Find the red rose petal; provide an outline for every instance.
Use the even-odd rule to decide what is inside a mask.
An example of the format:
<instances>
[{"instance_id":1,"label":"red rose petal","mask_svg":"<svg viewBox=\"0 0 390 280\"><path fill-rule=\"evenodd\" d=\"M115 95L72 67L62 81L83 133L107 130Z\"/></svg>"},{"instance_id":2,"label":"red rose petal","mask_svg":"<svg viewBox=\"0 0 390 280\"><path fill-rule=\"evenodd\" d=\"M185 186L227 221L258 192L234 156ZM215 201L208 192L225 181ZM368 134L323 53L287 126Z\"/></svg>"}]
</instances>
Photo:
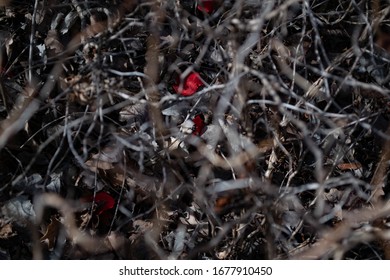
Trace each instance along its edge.
<instances>
[{"instance_id":1,"label":"red rose petal","mask_svg":"<svg viewBox=\"0 0 390 280\"><path fill-rule=\"evenodd\" d=\"M178 93L184 96L190 96L197 92L198 88L203 85L203 83L198 73L194 72L192 72L185 78L182 86L181 88L180 81L178 81L174 86L173 84L173 89Z\"/></svg>"},{"instance_id":2,"label":"red rose petal","mask_svg":"<svg viewBox=\"0 0 390 280\"><path fill-rule=\"evenodd\" d=\"M196 115L192 121L193 121L195 125L195 129L193 133L193 134L198 136L202 135L204 131L203 131L205 127L204 117L200 114L199 114L197 115Z\"/></svg>"},{"instance_id":3,"label":"red rose petal","mask_svg":"<svg viewBox=\"0 0 390 280\"><path fill-rule=\"evenodd\" d=\"M214 10L215 0L200 0L197 6L197 9L201 11L209 14L213 12Z\"/></svg>"},{"instance_id":4,"label":"red rose petal","mask_svg":"<svg viewBox=\"0 0 390 280\"><path fill-rule=\"evenodd\" d=\"M93 201L98 205L96 214L99 215L100 215L106 211L111 209L114 208L115 204L115 199L109 194L105 192L97 192L95 198L93 195L86 198L85 200L88 201Z\"/></svg>"}]
</instances>

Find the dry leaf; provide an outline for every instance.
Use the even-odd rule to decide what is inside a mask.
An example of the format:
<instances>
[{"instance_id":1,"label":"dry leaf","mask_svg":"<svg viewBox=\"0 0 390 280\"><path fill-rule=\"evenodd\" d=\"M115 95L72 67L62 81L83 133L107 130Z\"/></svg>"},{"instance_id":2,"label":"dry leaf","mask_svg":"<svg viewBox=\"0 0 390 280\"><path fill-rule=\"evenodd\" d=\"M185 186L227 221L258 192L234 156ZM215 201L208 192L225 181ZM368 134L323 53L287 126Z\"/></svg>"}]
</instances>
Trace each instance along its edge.
<instances>
[{"instance_id":1,"label":"dry leaf","mask_svg":"<svg viewBox=\"0 0 390 280\"><path fill-rule=\"evenodd\" d=\"M27 196L21 195L19 196L11 199L7 202L4 205L1 209L2 214L7 218L13 220L14 220L22 224L26 224L28 222L33 222L35 219L35 211L30 199L29 200Z\"/></svg>"},{"instance_id":2,"label":"dry leaf","mask_svg":"<svg viewBox=\"0 0 390 280\"><path fill-rule=\"evenodd\" d=\"M46 10L45 10L43 6L41 6L34 12L36 12L35 17L34 19L36 24L41 24L43 22L45 15ZM26 12L25 17L31 21L33 20L33 14L29 13L27 13Z\"/></svg>"},{"instance_id":3,"label":"dry leaf","mask_svg":"<svg viewBox=\"0 0 390 280\"><path fill-rule=\"evenodd\" d=\"M49 251L50 249L51 251L54 247L58 234L61 224L57 217L53 217L52 216L51 221L47 228L45 233L40 239L41 242L47 243Z\"/></svg>"},{"instance_id":4,"label":"dry leaf","mask_svg":"<svg viewBox=\"0 0 390 280\"><path fill-rule=\"evenodd\" d=\"M72 11L68 13L65 18L62 26L60 31L62 35L63 34L67 33L71 27L75 24L78 18L78 15L76 11Z\"/></svg>"},{"instance_id":5,"label":"dry leaf","mask_svg":"<svg viewBox=\"0 0 390 280\"><path fill-rule=\"evenodd\" d=\"M96 177L96 174L87 170L83 170L85 171L82 171L76 180L75 185L76 186L83 186L88 188L89 189L96 189L96 191L99 191L103 189L104 187L104 185L102 181L100 180L96 180L95 175Z\"/></svg>"},{"instance_id":6,"label":"dry leaf","mask_svg":"<svg viewBox=\"0 0 390 280\"><path fill-rule=\"evenodd\" d=\"M13 227L11 223L7 223L7 224L1 226L0 229L0 239L7 239L11 237L16 235L16 232L14 232Z\"/></svg>"},{"instance_id":7,"label":"dry leaf","mask_svg":"<svg viewBox=\"0 0 390 280\"><path fill-rule=\"evenodd\" d=\"M341 163L337 165L337 169L338 168L341 170L356 170L362 168L362 166L359 162L356 162L352 163Z\"/></svg>"},{"instance_id":8,"label":"dry leaf","mask_svg":"<svg viewBox=\"0 0 390 280\"><path fill-rule=\"evenodd\" d=\"M99 221L98 217L94 216L93 215L89 209L88 209L84 211L78 216L79 225L79 229L82 230L84 230L88 228L92 229L96 229L99 223Z\"/></svg>"},{"instance_id":9,"label":"dry leaf","mask_svg":"<svg viewBox=\"0 0 390 280\"><path fill-rule=\"evenodd\" d=\"M145 120L147 115L147 110L146 103L136 103L127 106L121 109L119 113L119 120L122 122L126 122L130 123L137 122L141 122Z\"/></svg>"},{"instance_id":10,"label":"dry leaf","mask_svg":"<svg viewBox=\"0 0 390 280\"><path fill-rule=\"evenodd\" d=\"M105 170L109 170L113 168L114 166L112 163L103 161L101 160L92 159L85 162L86 166L88 166L91 171L93 172L97 172L98 169Z\"/></svg>"},{"instance_id":11,"label":"dry leaf","mask_svg":"<svg viewBox=\"0 0 390 280\"><path fill-rule=\"evenodd\" d=\"M273 146L274 146L274 142L273 138L267 138L262 140L257 144L258 149L259 148L260 153L265 153L272 150Z\"/></svg>"},{"instance_id":12,"label":"dry leaf","mask_svg":"<svg viewBox=\"0 0 390 280\"><path fill-rule=\"evenodd\" d=\"M64 47L58 38L58 34L56 30L49 30L47 36L44 41L45 45L48 50L53 50L53 55L61 53L64 49Z\"/></svg>"},{"instance_id":13,"label":"dry leaf","mask_svg":"<svg viewBox=\"0 0 390 280\"><path fill-rule=\"evenodd\" d=\"M91 171L96 172L98 168L99 169L104 170L109 170L114 168L114 163L117 163L121 161L122 157L122 151L123 145L117 142L116 142L112 144L112 145L104 147L101 152L93 155L92 158L85 163L90 169Z\"/></svg>"}]
</instances>

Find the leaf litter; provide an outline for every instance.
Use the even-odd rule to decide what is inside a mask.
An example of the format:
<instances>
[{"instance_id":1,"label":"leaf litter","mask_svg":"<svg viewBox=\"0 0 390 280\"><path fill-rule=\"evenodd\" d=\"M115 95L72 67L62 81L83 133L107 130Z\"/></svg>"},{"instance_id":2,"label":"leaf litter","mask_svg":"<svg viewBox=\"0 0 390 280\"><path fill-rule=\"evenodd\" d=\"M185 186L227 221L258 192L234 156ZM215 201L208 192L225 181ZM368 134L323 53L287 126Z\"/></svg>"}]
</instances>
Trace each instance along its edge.
<instances>
[{"instance_id":1,"label":"leaf litter","mask_svg":"<svg viewBox=\"0 0 390 280\"><path fill-rule=\"evenodd\" d=\"M389 117L389 9L381 1L198 1L138 2L123 0L80 3L54 0L33 6L27 1L2 1L0 17L0 183L0 257L6 259L322 259L388 259L389 187L388 183L390 126Z\"/></svg>"}]
</instances>

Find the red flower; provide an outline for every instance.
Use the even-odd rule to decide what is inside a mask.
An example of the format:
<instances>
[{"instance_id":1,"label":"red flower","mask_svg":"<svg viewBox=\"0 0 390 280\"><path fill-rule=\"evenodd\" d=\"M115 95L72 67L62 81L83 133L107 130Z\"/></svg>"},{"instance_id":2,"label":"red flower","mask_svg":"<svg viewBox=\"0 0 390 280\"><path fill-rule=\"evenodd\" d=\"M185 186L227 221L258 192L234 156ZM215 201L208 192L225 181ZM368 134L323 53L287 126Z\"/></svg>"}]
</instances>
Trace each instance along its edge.
<instances>
[{"instance_id":1,"label":"red flower","mask_svg":"<svg viewBox=\"0 0 390 280\"><path fill-rule=\"evenodd\" d=\"M201 0L199 1L198 2L197 9L200 11L210 14L211 13L214 11L215 4L215 0Z\"/></svg>"},{"instance_id":2,"label":"red flower","mask_svg":"<svg viewBox=\"0 0 390 280\"><path fill-rule=\"evenodd\" d=\"M89 202L94 201L96 204L97 205L96 210L96 214L99 215L103 214L105 212L110 209L114 208L115 204L115 199L109 194L105 192L98 192L95 197L92 195L84 199Z\"/></svg>"},{"instance_id":3,"label":"red flower","mask_svg":"<svg viewBox=\"0 0 390 280\"><path fill-rule=\"evenodd\" d=\"M204 117L202 114L199 114L195 116L192 121L194 122L195 126L195 128L193 134L199 136L201 136L202 135L204 131L203 131L206 125L205 126Z\"/></svg>"},{"instance_id":4,"label":"red flower","mask_svg":"<svg viewBox=\"0 0 390 280\"><path fill-rule=\"evenodd\" d=\"M191 72L184 80L183 84L181 86L180 80L175 83L177 84L173 85L173 89L178 93L184 96L190 96L194 94L198 90L200 86L204 85L198 73L194 72Z\"/></svg>"}]
</instances>

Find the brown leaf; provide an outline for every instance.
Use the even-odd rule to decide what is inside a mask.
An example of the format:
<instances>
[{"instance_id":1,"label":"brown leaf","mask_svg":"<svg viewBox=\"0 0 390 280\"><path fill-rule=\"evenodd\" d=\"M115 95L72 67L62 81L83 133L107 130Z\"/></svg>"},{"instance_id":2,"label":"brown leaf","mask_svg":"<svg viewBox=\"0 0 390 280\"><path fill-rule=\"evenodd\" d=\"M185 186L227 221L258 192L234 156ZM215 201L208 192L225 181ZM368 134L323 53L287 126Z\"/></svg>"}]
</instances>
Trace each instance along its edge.
<instances>
[{"instance_id":1,"label":"brown leaf","mask_svg":"<svg viewBox=\"0 0 390 280\"><path fill-rule=\"evenodd\" d=\"M90 211L87 211L83 213L79 216L80 224L79 228L83 230L86 229L92 218L92 215Z\"/></svg>"},{"instance_id":2,"label":"brown leaf","mask_svg":"<svg viewBox=\"0 0 390 280\"><path fill-rule=\"evenodd\" d=\"M109 170L113 168L114 166L112 163L100 160L92 159L84 163L89 167L89 169L93 172L97 172L97 169L105 170Z\"/></svg>"},{"instance_id":3,"label":"brown leaf","mask_svg":"<svg viewBox=\"0 0 390 280\"><path fill-rule=\"evenodd\" d=\"M11 223L7 223L9 224L2 225L0 228L0 239L7 239L11 237L16 235L16 232L14 232L13 228Z\"/></svg>"},{"instance_id":4,"label":"brown leaf","mask_svg":"<svg viewBox=\"0 0 390 280\"><path fill-rule=\"evenodd\" d=\"M56 238L57 238L61 223L57 217L53 217L52 216L51 221L47 228L45 233L40 239L41 242L44 242L48 244L48 249L51 250L53 249L55 244Z\"/></svg>"},{"instance_id":5,"label":"brown leaf","mask_svg":"<svg viewBox=\"0 0 390 280\"><path fill-rule=\"evenodd\" d=\"M356 170L362 168L362 166L359 162L356 162L352 163L341 163L336 166L341 170Z\"/></svg>"},{"instance_id":6,"label":"brown leaf","mask_svg":"<svg viewBox=\"0 0 390 280\"><path fill-rule=\"evenodd\" d=\"M62 45L58 39L58 34L56 30L49 30L47 36L44 41L45 44L47 49L49 50L53 50L53 51L52 55L58 54L62 52L64 50L64 46Z\"/></svg>"},{"instance_id":7,"label":"brown leaf","mask_svg":"<svg viewBox=\"0 0 390 280\"><path fill-rule=\"evenodd\" d=\"M257 144L258 149L259 147L260 152L265 153L273 149L274 143L273 138L267 138L262 140Z\"/></svg>"}]
</instances>

